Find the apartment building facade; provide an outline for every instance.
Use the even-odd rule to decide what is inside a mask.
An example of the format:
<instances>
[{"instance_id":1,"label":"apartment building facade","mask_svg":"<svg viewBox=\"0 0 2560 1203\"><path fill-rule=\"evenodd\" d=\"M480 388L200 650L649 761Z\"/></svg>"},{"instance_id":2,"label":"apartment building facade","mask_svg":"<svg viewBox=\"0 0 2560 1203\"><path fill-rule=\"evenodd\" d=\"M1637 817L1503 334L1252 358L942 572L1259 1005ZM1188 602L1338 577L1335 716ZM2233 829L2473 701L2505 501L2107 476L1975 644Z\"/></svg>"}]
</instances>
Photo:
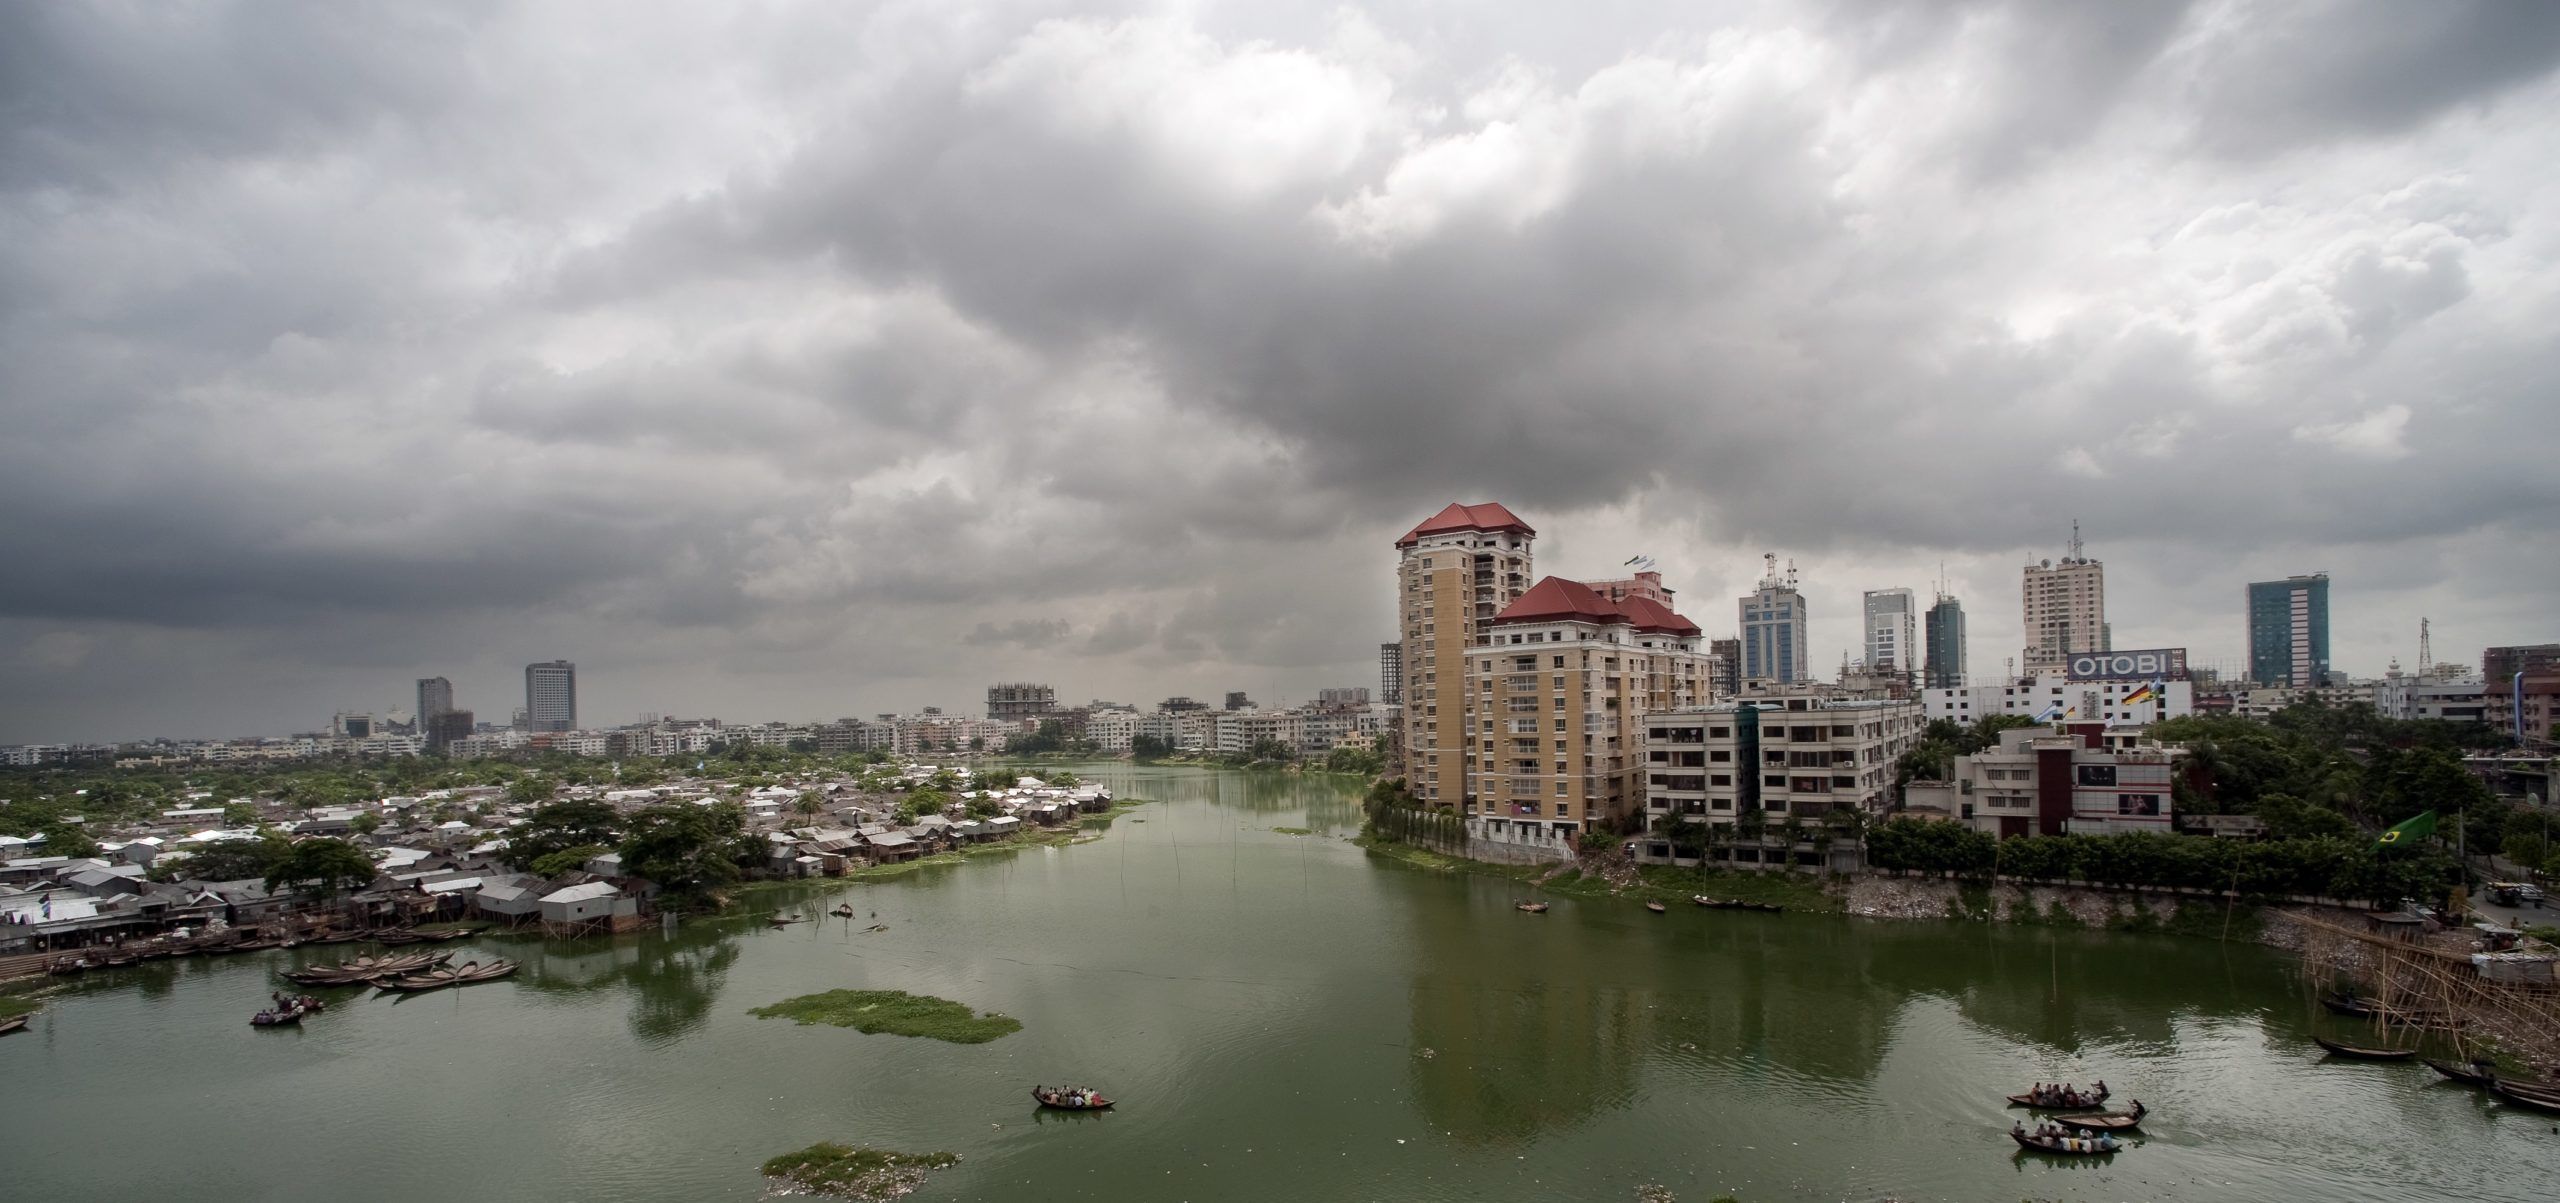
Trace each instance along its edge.
<instances>
[{"instance_id":1,"label":"apartment building facade","mask_svg":"<svg viewBox=\"0 0 2560 1203\"><path fill-rule=\"evenodd\" d=\"M1398 538L1398 597L1404 733L1401 772L1412 795L1427 805L1462 806L1473 796L1468 781L1474 761L1468 729L1468 650L1481 641L1494 618L1529 590L1535 530L1499 503L1452 504Z\"/></svg>"},{"instance_id":2,"label":"apartment building facade","mask_svg":"<svg viewBox=\"0 0 2560 1203\"><path fill-rule=\"evenodd\" d=\"M1616 601L1582 583L1548 576L1487 623L1483 643L1466 651L1467 710L1465 733L1471 742L1473 795L1464 806L1471 840L1568 856L1581 833L1626 821L1644 804L1643 729L1648 712L1704 705L1713 700L1715 661L1698 626L1649 596L1631 595Z\"/></svg>"},{"instance_id":3,"label":"apartment building facade","mask_svg":"<svg viewBox=\"0 0 2560 1203\"><path fill-rule=\"evenodd\" d=\"M1843 697L1826 690L1774 690L1710 706L1647 715L1644 730L1645 803L1648 835L1661 837L1676 823L1699 823L1726 829L1759 827L1764 835L1758 844L1729 832L1723 858L1753 862L1797 852L1781 834L1791 817L1807 825L1820 823L1837 809L1879 815L1891 805L1895 761L1919 741L1924 722L1918 700ZM1667 837L1639 841L1639 859L1673 860Z\"/></svg>"}]
</instances>

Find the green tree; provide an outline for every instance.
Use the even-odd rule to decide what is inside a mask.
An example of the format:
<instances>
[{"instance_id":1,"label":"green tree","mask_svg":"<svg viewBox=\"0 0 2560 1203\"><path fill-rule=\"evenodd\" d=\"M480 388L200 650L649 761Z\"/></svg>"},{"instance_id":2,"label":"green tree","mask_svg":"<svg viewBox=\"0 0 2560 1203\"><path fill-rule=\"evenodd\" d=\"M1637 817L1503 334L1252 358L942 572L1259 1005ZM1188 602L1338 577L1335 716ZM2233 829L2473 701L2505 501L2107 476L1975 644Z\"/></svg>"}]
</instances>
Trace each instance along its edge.
<instances>
[{"instance_id":1,"label":"green tree","mask_svg":"<svg viewBox=\"0 0 2560 1203\"><path fill-rule=\"evenodd\" d=\"M652 881L678 896L705 897L740 878L739 862L757 855L760 850L744 830L744 814L738 807L726 803L707 807L669 804L648 807L632 815L620 851L626 872Z\"/></svg>"},{"instance_id":2,"label":"green tree","mask_svg":"<svg viewBox=\"0 0 2560 1203\"><path fill-rule=\"evenodd\" d=\"M508 782L505 796L510 803L521 806L537 806L550 800L556 789L555 784L528 775L518 777Z\"/></svg>"},{"instance_id":3,"label":"green tree","mask_svg":"<svg viewBox=\"0 0 2560 1203\"><path fill-rule=\"evenodd\" d=\"M64 824L45 829L45 855L79 858L96 857L100 851L98 843L79 826Z\"/></svg>"},{"instance_id":4,"label":"green tree","mask_svg":"<svg viewBox=\"0 0 2560 1203\"><path fill-rule=\"evenodd\" d=\"M346 840L331 838L315 838L294 843L285 857L269 869L264 880L268 889L308 887L328 896L369 884L377 873L374 862L363 850Z\"/></svg>"},{"instance_id":5,"label":"green tree","mask_svg":"<svg viewBox=\"0 0 2560 1203\"><path fill-rule=\"evenodd\" d=\"M592 800L563 800L536 808L523 824L512 829L507 836L506 861L520 868L529 868L537 859L566 849L590 845L612 846L618 842L619 814L608 804Z\"/></svg>"},{"instance_id":6,"label":"green tree","mask_svg":"<svg viewBox=\"0 0 2560 1203\"><path fill-rule=\"evenodd\" d=\"M1142 762L1161 758L1173 754L1175 749L1171 741L1157 736L1140 734L1133 737L1131 748L1133 759Z\"/></svg>"},{"instance_id":7,"label":"green tree","mask_svg":"<svg viewBox=\"0 0 2560 1203\"><path fill-rule=\"evenodd\" d=\"M581 870L586 863L612 850L604 846L591 844L561 849L534 859L529 866L529 871L542 878L556 878Z\"/></svg>"},{"instance_id":8,"label":"green tree","mask_svg":"<svg viewBox=\"0 0 2560 1203\"><path fill-rule=\"evenodd\" d=\"M378 830L380 823L379 819L372 811L356 814L350 821L350 829L360 836L369 836Z\"/></svg>"}]
</instances>

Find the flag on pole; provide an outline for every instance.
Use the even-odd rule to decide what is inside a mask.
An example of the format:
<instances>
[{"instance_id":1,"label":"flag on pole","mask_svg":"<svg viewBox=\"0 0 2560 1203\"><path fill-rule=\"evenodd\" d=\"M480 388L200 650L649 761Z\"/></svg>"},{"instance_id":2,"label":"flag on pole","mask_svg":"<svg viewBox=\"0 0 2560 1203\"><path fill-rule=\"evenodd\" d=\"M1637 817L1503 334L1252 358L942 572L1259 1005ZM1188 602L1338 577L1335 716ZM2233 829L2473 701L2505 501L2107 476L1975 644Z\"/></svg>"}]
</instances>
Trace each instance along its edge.
<instances>
[{"instance_id":1,"label":"flag on pole","mask_svg":"<svg viewBox=\"0 0 2560 1203\"><path fill-rule=\"evenodd\" d=\"M2137 688L2123 698L2121 704L2128 706L2135 705L2152 699L2157 696L2157 692L2153 684L2146 684Z\"/></svg>"},{"instance_id":2,"label":"flag on pole","mask_svg":"<svg viewBox=\"0 0 2560 1203\"><path fill-rule=\"evenodd\" d=\"M2429 810L2397 824L2380 835L2378 845L2384 847L2394 846L2433 833L2437 818L2437 811Z\"/></svg>"},{"instance_id":3,"label":"flag on pole","mask_svg":"<svg viewBox=\"0 0 2560 1203\"><path fill-rule=\"evenodd\" d=\"M2039 723L2050 721L2062 716L2063 712L2062 704L2058 702L2051 705L2044 711L2036 716L2035 721Z\"/></svg>"}]
</instances>

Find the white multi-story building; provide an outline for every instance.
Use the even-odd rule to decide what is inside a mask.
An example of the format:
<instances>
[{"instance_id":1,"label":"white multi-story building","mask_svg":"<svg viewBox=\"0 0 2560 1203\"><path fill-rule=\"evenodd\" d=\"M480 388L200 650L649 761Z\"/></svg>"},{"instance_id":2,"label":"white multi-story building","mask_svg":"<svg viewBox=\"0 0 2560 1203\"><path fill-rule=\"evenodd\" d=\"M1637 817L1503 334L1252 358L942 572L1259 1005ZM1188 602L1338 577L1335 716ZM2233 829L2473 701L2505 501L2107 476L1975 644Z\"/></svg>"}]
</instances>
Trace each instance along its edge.
<instances>
[{"instance_id":1,"label":"white multi-story building","mask_svg":"<svg viewBox=\"0 0 2560 1203\"><path fill-rule=\"evenodd\" d=\"M2483 722L2487 702L2485 685L2479 680L2438 681L2400 673L2396 670L2387 674L2374 688L2373 705L2381 717L2400 720L2428 720L2462 722Z\"/></svg>"},{"instance_id":2,"label":"white multi-story building","mask_svg":"<svg viewBox=\"0 0 2560 1203\"><path fill-rule=\"evenodd\" d=\"M2058 719L2102 721L2114 726L2135 726L2193 714L2193 682L2182 679L2155 681L2127 679L2068 680L2059 672L1997 683L1923 690L1927 719L1948 719L1968 724L1996 714L2044 721Z\"/></svg>"},{"instance_id":3,"label":"white multi-story building","mask_svg":"<svg viewBox=\"0 0 2560 1203\"><path fill-rule=\"evenodd\" d=\"M2173 779L2183 749L2138 739L2109 739L2099 723L2074 724L2004 730L1996 748L1956 757L1949 781L1913 783L1905 789L1906 802L2000 837L2067 834L2100 835L2133 832L2169 832L2174 822Z\"/></svg>"},{"instance_id":4,"label":"white multi-story building","mask_svg":"<svg viewBox=\"0 0 2560 1203\"><path fill-rule=\"evenodd\" d=\"M1865 665L1871 672L1899 674L1906 677L1916 677L1921 665L1921 651L1918 633L1918 618L1913 591L1906 587L1865 591L1863 599Z\"/></svg>"},{"instance_id":5,"label":"white multi-story building","mask_svg":"<svg viewBox=\"0 0 2560 1203\"><path fill-rule=\"evenodd\" d=\"M1850 698L1818 690L1778 690L1702 708L1651 713L1644 717L1644 798L1649 833L1686 821L1730 828L1753 814L1773 845L1764 851L1780 860L1792 854L1777 834L1791 818L1816 823L1837 809L1879 814L1891 804L1895 762L1918 742L1924 722L1921 704L1913 699ZM1670 859L1673 850L1663 841L1640 841L1639 856L1651 860ZM1729 859L1764 863L1763 850L1745 845L1723 850Z\"/></svg>"}]
</instances>

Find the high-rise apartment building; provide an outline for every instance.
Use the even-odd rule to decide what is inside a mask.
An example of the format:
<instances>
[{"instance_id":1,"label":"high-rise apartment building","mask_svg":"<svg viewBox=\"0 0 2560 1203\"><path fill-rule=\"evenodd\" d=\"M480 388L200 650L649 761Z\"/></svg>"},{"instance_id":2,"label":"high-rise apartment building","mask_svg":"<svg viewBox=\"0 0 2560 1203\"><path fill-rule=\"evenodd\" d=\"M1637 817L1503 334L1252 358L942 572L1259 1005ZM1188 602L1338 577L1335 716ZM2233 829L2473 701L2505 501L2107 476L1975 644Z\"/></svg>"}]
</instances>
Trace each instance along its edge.
<instances>
[{"instance_id":1,"label":"high-rise apartment building","mask_svg":"<svg viewBox=\"0 0 2560 1203\"><path fill-rule=\"evenodd\" d=\"M1960 600L1941 592L1926 616L1925 688L1957 688L1965 685L1966 644L1965 617Z\"/></svg>"},{"instance_id":2,"label":"high-rise apartment building","mask_svg":"<svg viewBox=\"0 0 2560 1203\"><path fill-rule=\"evenodd\" d=\"M1806 602L1799 592L1792 564L1781 577L1774 553L1765 556L1766 570L1756 592L1739 600L1742 654L1740 676L1743 686L1753 682L1799 683L1810 679L1810 662Z\"/></svg>"},{"instance_id":3,"label":"high-rise apartment building","mask_svg":"<svg viewBox=\"0 0 2560 1203\"><path fill-rule=\"evenodd\" d=\"M1711 654L1716 657L1714 696L1720 698L1731 697L1739 692L1742 651L1740 638L1711 639L1709 645Z\"/></svg>"},{"instance_id":4,"label":"high-rise apartment building","mask_svg":"<svg viewBox=\"0 0 2560 1203\"><path fill-rule=\"evenodd\" d=\"M1049 715L1058 710L1054 689L1049 685L1026 683L1003 683L988 687L986 691L987 717L992 720L1016 720Z\"/></svg>"},{"instance_id":5,"label":"high-rise apartment building","mask_svg":"<svg viewBox=\"0 0 2560 1203\"><path fill-rule=\"evenodd\" d=\"M2329 683L2329 578L2323 573L2249 584L2246 591L2249 629L2250 678L2254 683L2314 687Z\"/></svg>"},{"instance_id":6,"label":"high-rise apartment building","mask_svg":"<svg viewBox=\"0 0 2560 1203\"><path fill-rule=\"evenodd\" d=\"M1380 650L1380 668L1381 700L1388 704L1401 704L1403 696L1402 644L1391 642L1382 644Z\"/></svg>"},{"instance_id":7,"label":"high-rise apartment building","mask_svg":"<svg viewBox=\"0 0 2560 1203\"><path fill-rule=\"evenodd\" d=\"M1916 605L1913 592L1906 587L1864 591L1863 602L1865 663L1870 673L1913 675L1918 669L1921 650L1918 638Z\"/></svg>"},{"instance_id":8,"label":"high-rise apartment building","mask_svg":"<svg viewBox=\"0 0 2560 1203\"><path fill-rule=\"evenodd\" d=\"M435 716L453 710L453 690L449 680L443 677L420 678L416 682L417 705L414 722L421 735L427 733Z\"/></svg>"},{"instance_id":9,"label":"high-rise apartment building","mask_svg":"<svg viewBox=\"0 0 2560 1203\"><path fill-rule=\"evenodd\" d=\"M1425 804L1459 805L1469 800L1470 744L1466 654L1497 615L1529 589L1535 530L1499 503L1452 504L1399 537L1398 600L1404 704L1403 774L1409 790Z\"/></svg>"},{"instance_id":10,"label":"high-rise apartment building","mask_svg":"<svg viewBox=\"0 0 2560 1203\"><path fill-rule=\"evenodd\" d=\"M2103 563L2085 556L2076 521L2068 555L2058 562L2050 560L2024 567L2022 583L2022 618L2026 641L2021 658L2020 676L2030 676L2043 672L2062 673L2071 653L2110 650L2111 637L2105 613Z\"/></svg>"},{"instance_id":11,"label":"high-rise apartment building","mask_svg":"<svg viewBox=\"0 0 2560 1203\"><path fill-rule=\"evenodd\" d=\"M525 729L535 733L577 730L575 666L566 660L528 664L525 670Z\"/></svg>"},{"instance_id":12,"label":"high-rise apartment building","mask_svg":"<svg viewBox=\"0 0 2560 1203\"><path fill-rule=\"evenodd\" d=\"M1534 847L1550 855L1569 855L1579 833L1629 817L1642 806L1644 721L1650 711L1705 705L1713 691L1713 660L1696 625L1647 595L1630 595L1617 602L1581 583L1548 576L1493 617L1464 656L1474 800L1465 807L1471 839Z\"/></svg>"}]
</instances>

